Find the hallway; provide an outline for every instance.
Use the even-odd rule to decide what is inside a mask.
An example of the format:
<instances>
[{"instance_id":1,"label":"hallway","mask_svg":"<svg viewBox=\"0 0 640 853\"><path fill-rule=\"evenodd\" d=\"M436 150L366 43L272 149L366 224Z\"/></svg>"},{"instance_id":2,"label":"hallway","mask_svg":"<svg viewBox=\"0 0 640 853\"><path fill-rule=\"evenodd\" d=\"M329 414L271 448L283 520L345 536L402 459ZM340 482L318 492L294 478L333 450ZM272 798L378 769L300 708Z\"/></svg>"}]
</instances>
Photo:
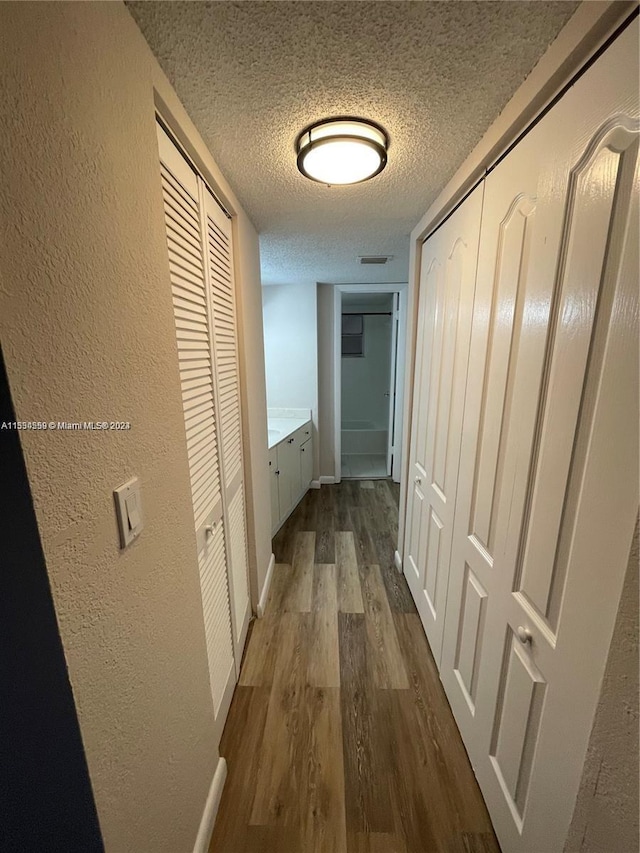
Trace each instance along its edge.
<instances>
[{"instance_id":1,"label":"hallway","mask_svg":"<svg viewBox=\"0 0 640 853\"><path fill-rule=\"evenodd\" d=\"M421 853L494 853L500 849L446 699L417 614L403 576L393 566L399 487L389 480L344 482L310 491L273 541L276 565L265 616L254 623L220 749L228 764L228 775L210 847L211 853Z\"/></svg>"}]
</instances>

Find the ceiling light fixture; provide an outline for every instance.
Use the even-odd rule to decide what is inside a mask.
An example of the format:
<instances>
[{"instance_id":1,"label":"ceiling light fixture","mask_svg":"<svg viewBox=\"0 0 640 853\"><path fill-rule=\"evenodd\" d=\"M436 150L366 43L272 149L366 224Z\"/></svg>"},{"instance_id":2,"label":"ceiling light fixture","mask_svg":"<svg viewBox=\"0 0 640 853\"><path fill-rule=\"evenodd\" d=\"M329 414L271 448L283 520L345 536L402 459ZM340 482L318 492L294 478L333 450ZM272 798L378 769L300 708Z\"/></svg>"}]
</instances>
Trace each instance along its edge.
<instances>
[{"instance_id":1,"label":"ceiling light fixture","mask_svg":"<svg viewBox=\"0 0 640 853\"><path fill-rule=\"evenodd\" d=\"M387 164L388 134L381 126L371 121L352 117L336 117L317 122L304 129L298 136L296 141L297 163L300 172L309 179L329 185L347 185L363 182L380 173Z\"/></svg>"}]
</instances>

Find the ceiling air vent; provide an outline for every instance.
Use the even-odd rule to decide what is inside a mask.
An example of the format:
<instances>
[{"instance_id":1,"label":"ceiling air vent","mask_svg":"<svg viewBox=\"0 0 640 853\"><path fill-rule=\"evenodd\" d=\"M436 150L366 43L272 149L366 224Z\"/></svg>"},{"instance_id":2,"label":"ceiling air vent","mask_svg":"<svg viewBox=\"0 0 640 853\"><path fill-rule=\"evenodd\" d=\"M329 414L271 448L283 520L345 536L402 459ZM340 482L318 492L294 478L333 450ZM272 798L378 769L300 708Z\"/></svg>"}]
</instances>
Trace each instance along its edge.
<instances>
[{"instance_id":1,"label":"ceiling air vent","mask_svg":"<svg viewBox=\"0 0 640 853\"><path fill-rule=\"evenodd\" d=\"M393 256L387 256L380 255L376 256L358 256L358 262L362 265L383 265L387 263Z\"/></svg>"}]
</instances>

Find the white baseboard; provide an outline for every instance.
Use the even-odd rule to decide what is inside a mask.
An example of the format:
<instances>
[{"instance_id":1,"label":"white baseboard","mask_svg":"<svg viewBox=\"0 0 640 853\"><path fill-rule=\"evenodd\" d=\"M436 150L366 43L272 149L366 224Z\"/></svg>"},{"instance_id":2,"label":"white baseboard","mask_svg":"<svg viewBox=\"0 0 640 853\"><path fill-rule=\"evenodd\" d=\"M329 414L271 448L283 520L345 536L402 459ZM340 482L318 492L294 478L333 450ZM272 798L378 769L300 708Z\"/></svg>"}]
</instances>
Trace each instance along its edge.
<instances>
[{"instance_id":1,"label":"white baseboard","mask_svg":"<svg viewBox=\"0 0 640 853\"><path fill-rule=\"evenodd\" d=\"M402 559L397 549L394 553L394 564L398 572L402 573L403 569L402 563Z\"/></svg>"},{"instance_id":2,"label":"white baseboard","mask_svg":"<svg viewBox=\"0 0 640 853\"><path fill-rule=\"evenodd\" d=\"M311 480L310 485L310 489L320 489L321 485L320 480Z\"/></svg>"},{"instance_id":3,"label":"white baseboard","mask_svg":"<svg viewBox=\"0 0 640 853\"><path fill-rule=\"evenodd\" d=\"M324 476L320 476L319 481L320 485L328 484L332 484L336 483L335 476L328 476L322 475Z\"/></svg>"},{"instance_id":4,"label":"white baseboard","mask_svg":"<svg viewBox=\"0 0 640 853\"><path fill-rule=\"evenodd\" d=\"M257 614L258 618L263 618L268 597L269 590L273 575L275 564L275 556L272 552L263 587L257 607Z\"/></svg>"},{"instance_id":5,"label":"white baseboard","mask_svg":"<svg viewBox=\"0 0 640 853\"><path fill-rule=\"evenodd\" d=\"M213 777L205 805L194 847L193 853L207 853L210 843L214 825L218 810L227 774L227 765L226 761L223 757L219 757L217 767Z\"/></svg>"}]
</instances>

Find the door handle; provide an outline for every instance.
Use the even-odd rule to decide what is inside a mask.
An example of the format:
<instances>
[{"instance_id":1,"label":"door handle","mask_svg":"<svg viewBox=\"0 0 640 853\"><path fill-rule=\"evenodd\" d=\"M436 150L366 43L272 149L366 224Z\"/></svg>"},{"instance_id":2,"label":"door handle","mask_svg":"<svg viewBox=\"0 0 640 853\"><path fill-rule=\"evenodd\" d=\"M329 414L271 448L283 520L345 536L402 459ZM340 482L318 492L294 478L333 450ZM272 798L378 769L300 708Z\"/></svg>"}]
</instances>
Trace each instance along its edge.
<instances>
[{"instance_id":1,"label":"door handle","mask_svg":"<svg viewBox=\"0 0 640 853\"><path fill-rule=\"evenodd\" d=\"M417 485L421 485L422 481L422 480L420 477L416 476L415 478L415 482Z\"/></svg>"},{"instance_id":2,"label":"door handle","mask_svg":"<svg viewBox=\"0 0 640 853\"><path fill-rule=\"evenodd\" d=\"M532 635L531 631L527 628L523 626L519 626L516 631L518 638L523 645L532 644Z\"/></svg>"},{"instance_id":3,"label":"door handle","mask_svg":"<svg viewBox=\"0 0 640 853\"><path fill-rule=\"evenodd\" d=\"M209 524L205 526L205 533L207 537L207 538L213 535L215 531L216 525L216 523L212 523L214 524Z\"/></svg>"}]
</instances>

